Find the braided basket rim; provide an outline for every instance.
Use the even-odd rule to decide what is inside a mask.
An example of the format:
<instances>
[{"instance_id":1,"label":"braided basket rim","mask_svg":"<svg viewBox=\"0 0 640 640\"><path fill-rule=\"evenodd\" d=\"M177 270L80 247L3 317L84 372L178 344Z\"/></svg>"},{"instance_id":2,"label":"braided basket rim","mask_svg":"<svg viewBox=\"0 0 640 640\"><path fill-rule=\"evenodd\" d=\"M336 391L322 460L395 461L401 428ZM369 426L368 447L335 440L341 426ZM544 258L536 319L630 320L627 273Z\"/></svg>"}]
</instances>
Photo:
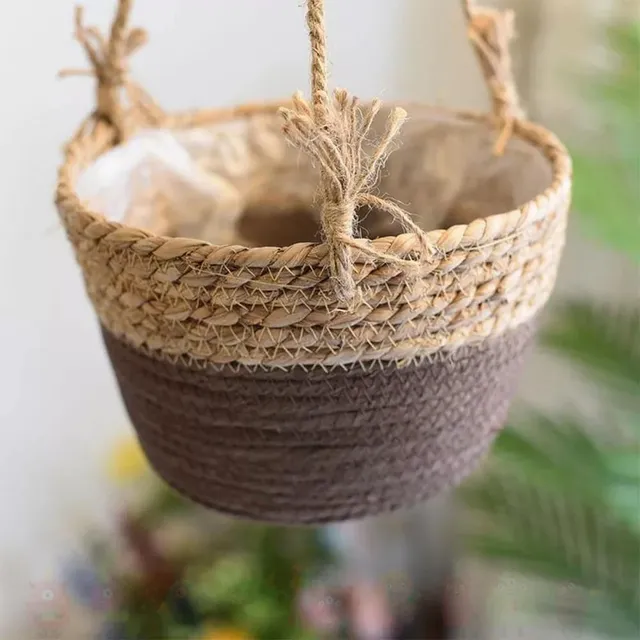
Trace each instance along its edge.
<instances>
[{"instance_id":1,"label":"braided basket rim","mask_svg":"<svg viewBox=\"0 0 640 640\"><path fill-rule=\"evenodd\" d=\"M272 257L312 248L314 257L312 264L316 264L326 255L327 247L324 242L303 242L281 247L268 246L250 247L238 245L221 245L193 238L164 236L112 219L94 210L82 201L75 188L78 172L115 146L115 131L107 124L100 122L89 132L83 126L66 147L63 162L59 170L55 199L57 207L68 216L81 215L112 226L114 231L126 232L128 241L148 239L170 244L184 260L192 253L207 248L211 249L226 248L233 249L233 254L217 259L207 259L208 265L233 264L236 255L242 254L242 263L263 266L272 261ZM456 249L476 249L514 234L520 229L543 219L554 211L570 188L572 173L572 161L567 149L551 131L530 121L516 121L513 134L539 150L550 164L552 171L552 183L534 198L515 209L476 219L469 223L430 231L426 235L438 253L447 253ZM153 125L152 129L185 129L264 114L276 114L279 108L291 102L288 100L261 104L248 104L222 109L204 109L176 113ZM405 258L414 254L419 243L416 233L404 233L396 236L384 236L373 239L361 238L355 239L358 245L374 247L380 251L399 258ZM389 105L400 104L408 109L426 107L467 120L494 125L495 117L490 114L473 111L441 108L422 103L395 103L390 100ZM124 236L109 234L100 241L122 247ZM360 264L372 261L367 254L354 251L354 262ZM86 147L95 147L98 151L87 157L81 157ZM305 266L303 261L296 261L296 266ZM384 264L385 260L381 257L377 262Z\"/></svg>"},{"instance_id":2,"label":"braided basket rim","mask_svg":"<svg viewBox=\"0 0 640 640\"><path fill-rule=\"evenodd\" d=\"M346 307L336 297L329 268L330 246L325 243L304 242L282 247L216 245L202 240L162 236L105 218L81 201L74 185L81 171L118 142L115 128L100 120L82 128L67 147L55 196L58 209L85 276L88 294L105 328L145 352L192 366L227 365L286 367L297 365L328 368L375 360L405 363L499 334L528 320L545 304L553 288L564 241L571 189L571 160L564 146L553 134L537 124L516 122L514 134L527 141L545 156L552 172L550 186L536 197L515 210L424 234L434 248L430 257L421 252L421 237L416 233L354 241L351 251L361 296L354 306ZM185 129L261 114L275 114L281 102L183 113L154 120L152 128ZM485 114L436 108L437 112L499 128L499 121ZM394 263L398 258L416 263L420 272L417 278L409 278ZM146 123L133 121L132 132ZM416 102L414 108L431 108ZM373 260L371 246L379 256Z\"/></svg>"}]
</instances>

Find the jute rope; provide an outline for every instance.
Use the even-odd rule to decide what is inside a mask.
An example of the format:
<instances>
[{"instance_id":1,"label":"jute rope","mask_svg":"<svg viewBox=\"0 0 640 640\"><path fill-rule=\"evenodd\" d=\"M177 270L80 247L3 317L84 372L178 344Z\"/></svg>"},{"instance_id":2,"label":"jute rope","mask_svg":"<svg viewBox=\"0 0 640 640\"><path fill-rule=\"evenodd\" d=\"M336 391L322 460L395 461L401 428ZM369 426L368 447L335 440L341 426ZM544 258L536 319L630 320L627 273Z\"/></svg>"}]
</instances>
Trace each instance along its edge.
<instances>
[{"instance_id":1,"label":"jute rope","mask_svg":"<svg viewBox=\"0 0 640 640\"><path fill-rule=\"evenodd\" d=\"M521 107L514 77L510 52L510 43L514 36L514 13L510 11L501 11L476 5L474 0L461 0L468 27L468 34L477 56L491 95L493 111L501 126L501 132L495 145L495 152L500 155L504 153L506 145L514 130L515 122L525 119L525 114Z\"/></svg>"},{"instance_id":2,"label":"jute rope","mask_svg":"<svg viewBox=\"0 0 640 640\"><path fill-rule=\"evenodd\" d=\"M59 77L82 76L91 76L96 78L96 109L92 117L98 121L103 121L112 126L116 133L117 141L125 140L129 134L128 115L122 104L121 95L123 89L127 92L132 103L152 121L159 121L163 116L162 110L146 91L130 79L127 60L148 41L147 32L140 28L129 28L128 23L133 0L120 0L108 39L95 27L85 26L83 6L76 7L75 18L75 37L84 49L91 65L91 69L64 69L59 73Z\"/></svg>"},{"instance_id":3,"label":"jute rope","mask_svg":"<svg viewBox=\"0 0 640 640\"><path fill-rule=\"evenodd\" d=\"M285 121L284 133L292 143L309 154L321 168L321 184L320 193L323 235L329 250L329 263L335 290L340 301L353 304L357 290L352 249L369 252L371 259L394 263L409 278L415 278L423 261L434 254L426 234L400 206L386 198L375 195L372 190L407 117L406 111L399 107L392 110L383 136L371 150L367 149L372 125L381 108L380 100L363 107L343 89L335 90L333 98L329 95L324 0L307 0L307 21L311 46L312 101L310 106L299 92L294 96L292 108L283 108L281 112ZM97 79L97 104L95 117L113 125L119 141L127 137L127 118L119 96L125 87L136 104L143 105L156 117L161 110L140 87L130 81L126 62L129 57L147 41L147 33L140 28L129 29L128 24L133 0L120 0L108 41L95 27L84 27L81 6L76 10L76 37L86 51L93 70L64 70L61 76L94 74ZM512 32L512 14L475 8L470 0L462 0L468 22L470 35L492 94L494 110L502 125L502 132L496 144L496 152L502 153L514 127L514 121L522 116L513 80L508 47ZM361 207L371 207L387 212L408 232L415 233L419 241L417 254L407 259L380 252L374 245L365 247L356 243L357 211Z\"/></svg>"},{"instance_id":4,"label":"jute rope","mask_svg":"<svg viewBox=\"0 0 640 640\"><path fill-rule=\"evenodd\" d=\"M372 259L392 262L404 271L407 277L415 277L420 267L420 262L432 253L426 234L401 207L387 199L373 195L372 190L402 126L407 118L407 112L399 107L392 110L383 136L370 151L366 149L372 125L381 108L381 103L377 100L366 106L361 106L357 98L342 89L335 90L332 101L328 91L328 84L324 0L308 0L307 20L312 52L311 74L312 86L312 104L308 104L300 92L294 96L292 108L280 109L285 121L284 133L292 143L309 154L321 168L321 186L322 228L325 241L329 248L331 272L338 297L344 302L353 302L356 292L352 248L361 247L354 242L357 218L356 212L359 207L375 207L390 214L406 231L415 233L420 241L419 254L415 259L402 259L380 252L374 247L366 248Z\"/></svg>"}]
</instances>

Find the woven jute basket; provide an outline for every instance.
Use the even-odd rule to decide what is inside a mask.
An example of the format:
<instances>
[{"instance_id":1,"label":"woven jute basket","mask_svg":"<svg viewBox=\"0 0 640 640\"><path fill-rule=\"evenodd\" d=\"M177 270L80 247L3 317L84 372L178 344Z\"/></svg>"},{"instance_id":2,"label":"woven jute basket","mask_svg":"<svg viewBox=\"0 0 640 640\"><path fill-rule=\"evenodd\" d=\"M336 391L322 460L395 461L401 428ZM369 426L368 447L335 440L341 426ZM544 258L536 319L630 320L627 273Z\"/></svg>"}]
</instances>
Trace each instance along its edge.
<instances>
[{"instance_id":1,"label":"woven jute basket","mask_svg":"<svg viewBox=\"0 0 640 640\"><path fill-rule=\"evenodd\" d=\"M87 52L97 84L97 107L68 145L57 188L57 207L80 264L128 412L150 462L169 484L195 501L226 513L267 521L317 523L361 517L417 503L457 483L476 467L505 421L520 366L533 335L536 317L552 291L564 241L571 186L571 161L564 147L550 132L527 121L518 103L509 58L512 14L462 3L472 41L494 103L492 114L448 112L420 105L382 108L379 102L360 103L345 91L328 91L323 1L308 0L307 19L312 46L312 96L308 103L300 94L285 102L168 116L128 75L126 60L145 40L144 31L127 27L131 0L121 0L109 39L77 18L77 37ZM258 242L212 241L174 231L109 219L79 196L78 179L104 155L151 128L183 135L210 130L225 131L225 148L245 144L238 131L259 132L248 141L264 153L236 192L251 198L260 215L243 221ZM457 180L459 192L472 182L469 172L478 174L475 197L460 205L465 223L422 224L446 186ZM319 231L316 241L268 246L272 231L290 229L279 215L305 204L316 212ZM368 216L389 222L394 232L362 237ZM222 206L215 224L220 231L238 211ZM465 175L459 167L473 156L477 160ZM452 148L459 148L458 160L447 160ZM511 200L499 200L506 182ZM312 186L309 198L300 185Z\"/></svg>"}]
</instances>

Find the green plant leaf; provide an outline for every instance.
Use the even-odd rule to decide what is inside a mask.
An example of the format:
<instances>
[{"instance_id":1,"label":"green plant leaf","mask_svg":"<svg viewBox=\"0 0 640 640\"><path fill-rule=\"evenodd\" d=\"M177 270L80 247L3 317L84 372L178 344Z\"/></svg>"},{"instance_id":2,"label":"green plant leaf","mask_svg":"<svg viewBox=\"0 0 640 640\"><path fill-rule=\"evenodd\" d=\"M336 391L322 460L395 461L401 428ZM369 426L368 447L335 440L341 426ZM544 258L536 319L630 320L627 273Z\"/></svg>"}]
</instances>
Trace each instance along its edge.
<instances>
[{"instance_id":1,"label":"green plant leaf","mask_svg":"<svg viewBox=\"0 0 640 640\"><path fill-rule=\"evenodd\" d=\"M640 450L636 448L629 448L622 450L615 450L608 453L606 457L606 463L614 478L619 481L640 487Z\"/></svg>"},{"instance_id":2,"label":"green plant leaf","mask_svg":"<svg viewBox=\"0 0 640 640\"><path fill-rule=\"evenodd\" d=\"M542 336L542 344L584 368L598 383L605 384L608 390L616 392L618 399L622 398L634 408L636 415L640 412L640 312L639 308L612 310L588 301L574 301L565 304L559 308L555 320Z\"/></svg>"},{"instance_id":3,"label":"green plant leaf","mask_svg":"<svg viewBox=\"0 0 640 640\"><path fill-rule=\"evenodd\" d=\"M573 495L596 502L603 500L605 495L605 486L611 473L599 444L585 433L584 425L570 416L552 418L535 411L530 411L519 416L517 427L510 427L502 432L495 443L493 451L493 467L518 478L534 481L538 487L551 491L561 491L563 495ZM599 431L598 427L592 427L593 432Z\"/></svg>"},{"instance_id":4,"label":"green plant leaf","mask_svg":"<svg viewBox=\"0 0 640 640\"><path fill-rule=\"evenodd\" d=\"M591 148L582 145L573 149L574 165L574 206L584 223L588 233L615 249L622 251L636 261L640 261L640 132L640 34L639 23L609 25L607 29L607 37L613 63L604 72L600 70L583 79L583 93L590 98L592 115L597 119L600 133L596 140L590 140Z\"/></svg>"},{"instance_id":5,"label":"green plant leaf","mask_svg":"<svg viewBox=\"0 0 640 640\"><path fill-rule=\"evenodd\" d=\"M473 517L468 539L469 548L485 558L508 565L509 569L557 583L575 585L580 597L572 602L547 599L544 610L561 614L573 624L591 629L611 638L640 637L640 308L636 301L632 308L612 310L582 300L562 305L553 324L543 335L543 345L580 367L604 394L611 423L592 426L577 417L549 417L530 411L499 437L488 472L463 488L460 493ZM592 99L591 113L599 119L597 143L590 149L574 149L575 190L574 205L589 233L640 263L640 31L637 23L613 25L607 31L614 64L604 73L593 74L583 94ZM603 445L617 438L627 446L622 450Z\"/></svg>"},{"instance_id":6,"label":"green plant leaf","mask_svg":"<svg viewBox=\"0 0 640 640\"><path fill-rule=\"evenodd\" d=\"M512 570L562 584L572 584L592 595L604 613L590 622L606 625L617 618L617 634L640 618L639 576L640 558L640 529L638 522L640 489L637 448L623 450L606 448L592 433L602 433L603 429L593 425L587 429L580 421L565 415L555 419L530 410L518 423L518 428L510 427L497 440L491 465L485 474L462 488L460 493L472 517L467 539L469 550L492 561L505 564ZM615 615L606 618L604 611L613 611Z\"/></svg>"},{"instance_id":7,"label":"green plant leaf","mask_svg":"<svg viewBox=\"0 0 640 640\"><path fill-rule=\"evenodd\" d=\"M607 457L607 464L610 470L611 480L607 488L609 505L616 517L633 529L640 535L640 449L633 447L627 450L611 452Z\"/></svg>"},{"instance_id":8,"label":"green plant leaf","mask_svg":"<svg viewBox=\"0 0 640 640\"><path fill-rule=\"evenodd\" d=\"M638 485L616 485L610 489L610 494L609 499L612 511L615 512L617 518L632 528L640 535L640 489Z\"/></svg>"},{"instance_id":9,"label":"green plant leaf","mask_svg":"<svg viewBox=\"0 0 640 640\"><path fill-rule=\"evenodd\" d=\"M628 162L615 158L574 153L574 176L573 207L580 215L588 235L626 254L636 261L640 263L640 193L638 169L638 163L635 164L635 175Z\"/></svg>"},{"instance_id":10,"label":"green plant leaf","mask_svg":"<svg viewBox=\"0 0 640 640\"><path fill-rule=\"evenodd\" d=\"M475 521L476 529L470 530L466 541L470 551L487 559L506 565L510 570L563 584L567 583L600 596L601 601L614 608L628 623L640 619L640 602L638 598L638 568L640 564L640 536L604 506L591 504L563 494L561 486L552 491L536 486L535 478L523 479L494 471L477 483L471 491L465 494L472 512L480 512L485 518Z\"/></svg>"}]
</instances>

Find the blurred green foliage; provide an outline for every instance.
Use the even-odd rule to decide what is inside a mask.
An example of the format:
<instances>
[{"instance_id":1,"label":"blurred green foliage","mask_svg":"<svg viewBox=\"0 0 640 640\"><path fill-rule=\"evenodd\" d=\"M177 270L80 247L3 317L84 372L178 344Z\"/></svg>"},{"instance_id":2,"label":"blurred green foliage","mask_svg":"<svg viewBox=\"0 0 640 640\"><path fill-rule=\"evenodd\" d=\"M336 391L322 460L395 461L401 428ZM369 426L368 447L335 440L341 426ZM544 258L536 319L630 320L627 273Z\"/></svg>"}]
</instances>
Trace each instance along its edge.
<instances>
[{"instance_id":1,"label":"blurred green foliage","mask_svg":"<svg viewBox=\"0 0 640 640\"><path fill-rule=\"evenodd\" d=\"M218 637L214 630L236 630L238 635L253 640L311 640L316 636L301 625L298 607L301 589L321 571L331 565L331 558L317 531L309 528L286 528L234 521L211 535L203 548L199 546L188 560L182 563L173 562L178 579L169 591L164 593L160 602L151 600L150 594L155 593L153 573L143 572L134 580L128 578L119 582L119 616L124 622L125 637L129 640L146 640L152 638L178 640L205 640ZM160 485L143 516L150 532L155 530L148 517L152 509L160 519L167 504L172 504L171 519L193 512L194 506L179 497L167 498L173 490ZM221 631L220 638L226 637Z\"/></svg>"},{"instance_id":2,"label":"blurred green foliage","mask_svg":"<svg viewBox=\"0 0 640 640\"><path fill-rule=\"evenodd\" d=\"M583 299L561 305L551 326L542 335L542 345L570 363L591 383L591 394L599 408L588 420L579 409L570 415L549 416L531 410L499 436L487 474L462 489L462 495L474 517L468 540L470 551L512 570L564 586L563 598L555 590L541 589L539 613L558 615L571 624L597 632L607 638L640 638L640 309L637 298L626 307L614 310ZM588 229L604 243L640 263L640 31L637 24L616 26L609 30L609 42L616 59L614 68L594 79L589 94L594 111L602 121L603 140L591 148L575 151L575 208Z\"/></svg>"},{"instance_id":3,"label":"blurred green foliage","mask_svg":"<svg viewBox=\"0 0 640 640\"><path fill-rule=\"evenodd\" d=\"M590 115L600 132L599 139L584 146L577 144L572 148L575 168L574 202L575 212L581 216L586 230L594 237L640 262L640 24L632 23L612 26L608 31L608 49L611 54L611 69L591 75L584 88L584 94L588 100Z\"/></svg>"}]
</instances>

